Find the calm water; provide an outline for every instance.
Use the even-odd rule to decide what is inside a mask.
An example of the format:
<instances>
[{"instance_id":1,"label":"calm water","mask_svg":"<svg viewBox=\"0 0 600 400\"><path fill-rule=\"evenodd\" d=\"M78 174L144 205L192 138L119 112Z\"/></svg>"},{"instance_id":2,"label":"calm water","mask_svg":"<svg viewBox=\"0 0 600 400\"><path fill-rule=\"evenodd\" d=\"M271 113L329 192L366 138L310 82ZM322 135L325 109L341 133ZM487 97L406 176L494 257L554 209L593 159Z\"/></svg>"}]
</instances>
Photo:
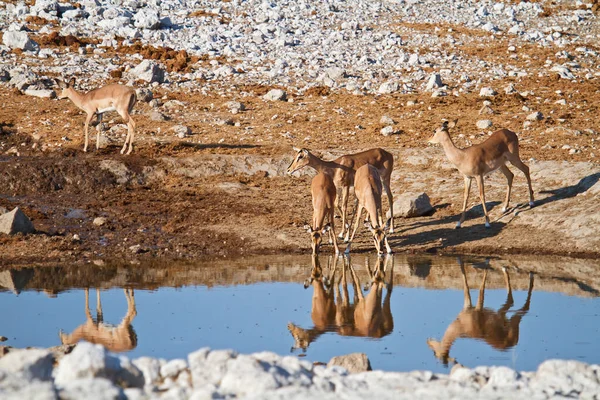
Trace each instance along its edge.
<instances>
[{"instance_id":1,"label":"calm water","mask_svg":"<svg viewBox=\"0 0 600 400\"><path fill-rule=\"evenodd\" d=\"M375 369L403 371L417 369L447 371L455 360L466 366L487 365L505 365L521 370L533 370L544 360L551 358L577 359L592 363L600 363L600 302L597 289L584 268L596 268L594 260L572 269L580 271L581 277L555 272L538 260L519 262L500 260L412 257L398 255L378 264L376 258L354 257L350 260L339 258L335 266L331 257L323 255L318 261L309 257L272 257L191 265L107 266L37 268L0 271L0 334L10 339L3 344L18 347L49 347L82 339L103 343L108 347L131 357L146 356L180 358L201 347L232 348L240 352L272 351L282 355L301 355L312 361L328 361L332 356L355 352L367 353ZM506 280L501 267L507 265L513 300L507 297ZM485 275L487 279L483 306L478 301L479 289ZM86 286L89 297L89 319L86 315ZM305 290L303 281L312 275L313 279ZM97 309L98 293L101 301L101 315ZM465 291L465 278L470 290ZM536 272L531 280L529 271Z\"/></svg>"}]
</instances>

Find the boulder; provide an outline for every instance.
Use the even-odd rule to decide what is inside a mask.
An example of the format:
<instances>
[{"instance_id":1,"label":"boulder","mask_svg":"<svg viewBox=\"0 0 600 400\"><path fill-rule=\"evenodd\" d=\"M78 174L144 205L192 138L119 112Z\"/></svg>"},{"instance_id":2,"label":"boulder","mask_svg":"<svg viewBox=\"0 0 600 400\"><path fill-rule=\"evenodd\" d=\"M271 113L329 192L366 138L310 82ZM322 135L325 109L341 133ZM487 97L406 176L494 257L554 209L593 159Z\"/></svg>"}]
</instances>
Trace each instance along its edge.
<instances>
[{"instance_id":1,"label":"boulder","mask_svg":"<svg viewBox=\"0 0 600 400\"><path fill-rule=\"evenodd\" d=\"M145 385L149 385L153 384L158 381L161 376L160 373L161 365L160 361L154 358L148 357L141 357L132 361L132 363L142 372L145 381Z\"/></svg>"},{"instance_id":2,"label":"boulder","mask_svg":"<svg viewBox=\"0 0 600 400\"><path fill-rule=\"evenodd\" d=\"M161 83L164 82L164 70L154 61L148 60L144 60L128 73L132 78L137 79L143 80L150 83L155 82Z\"/></svg>"},{"instance_id":3,"label":"boulder","mask_svg":"<svg viewBox=\"0 0 600 400\"><path fill-rule=\"evenodd\" d=\"M441 75L436 73L435 73L430 76L430 77L426 85L425 90L427 91L431 91L436 88L440 88L444 86L442 82Z\"/></svg>"},{"instance_id":4,"label":"boulder","mask_svg":"<svg viewBox=\"0 0 600 400\"><path fill-rule=\"evenodd\" d=\"M488 87L482 87L480 91L479 96L484 97L489 97L494 96L498 93L492 88Z\"/></svg>"},{"instance_id":5,"label":"boulder","mask_svg":"<svg viewBox=\"0 0 600 400\"><path fill-rule=\"evenodd\" d=\"M263 97L263 99L270 101L285 101L287 96L286 92L280 89L273 89L266 93Z\"/></svg>"},{"instance_id":6,"label":"boulder","mask_svg":"<svg viewBox=\"0 0 600 400\"><path fill-rule=\"evenodd\" d=\"M399 89L399 85L397 82L387 81L380 85L378 92L380 94L390 94L398 91Z\"/></svg>"},{"instance_id":7,"label":"boulder","mask_svg":"<svg viewBox=\"0 0 600 400\"><path fill-rule=\"evenodd\" d=\"M184 138L190 135L191 131L189 127L182 125L176 125L171 128L171 129L177 137L182 138Z\"/></svg>"},{"instance_id":8,"label":"boulder","mask_svg":"<svg viewBox=\"0 0 600 400\"><path fill-rule=\"evenodd\" d=\"M492 127L493 126L493 122L490 120L479 120L478 122L477 120L476 127L479 129L488 129Z\"/></svg>"},{"instance_id":9,"label":"boulder","mask_svg":"<svg viewBox=\"0 0 600 400\"><path fill-rule=\"evenodd\" d=\"M153 98L153 93L150 89L144 88L137 88L136 93L138 101L141 101L146 103L150 102Z\"/></svg>"},{"instance_id":10,"label":"boulder","mask_svg":"<svg viewBox=\"0 0 600 400\"><path fill-rule=\"evenodd\" d=\"M46 89L33 89L27 88L24 92L25 95L42 98L46 98L53 99L57 96L54 90Z\"/></svg>"},{"instance_id":11,"label":"boulder","mask_svg":"<svg viewBox=\"0 0 600 400\"><path fill-rule=\"evenodd\" d=\"M12 351L0 359L0 371L15 374L20 377L29 381L36 379L44 381L51 379L54 357L50 351L43 349L20 349Z\"/></svg>"},{"instance_id":12,"label":"boulder","mask_svg":"<svg viewBox=\"0 0 600 400\"><path fill-rule=\"evenodd\" d=\"M157 30L160 26L160 20L158 12L155 10L147 8L143 8L135 14L133 18L134 22L134 26L138 28L144 29Z\"/></svg>"},{"instance_id":13,"label":"boulder","mask_svg":"<svg viewBox=\"0 0 600 400\"><path fill-rule=\"evenodd\" d=\"M224 350L212 351L208 348L203 348L188 355L188 361L192 378L192 383L195 388L201 385L209 384L218 385L222 380L227 370L227 365L229 361L235 359L239 354L232 350Z\"/></svg>"},{"instance_id":14,"label":"boulder","mask_svg":"<svg viewBox=\"0 0 600 400\"><path fill-rule=\"evenodd\" d=\"M429 197L426 193L414 194L416 193L403 193L395 198L394 205L394 216L399 216L407 218L423 216L429 213L433 210ZM390 214L388 209L387 218L389 218Z\"/></svg>"},{"instance_id":15,"label":"boulder","mask_svg":"<svg viewBox=\"0 0 600 400\"><path fill-rule=\"evenodd\" d=\"M101 378L105 378L111 381L118 382L124 387L143 387L144 383L144 378L142 372L125 358L122 359L108 353L106 349L100 345L96 345L86 342L80 342L71 353L62 358L55 370L55 385L66 389L74 381L84 379Z\"/></svg>"},{"instance_id":16,"label":"boulder","mask_svg":"<svg viewBox=\"0 0 600 400\"><path fill-rule=\"evenodd\" d=\"M62 386L59 395L61 400L72 400L87 399L102 400L125 399L125 396L121 388L117 387L109 380L102 378L85 378L67 382Z\"/></svg>"},{"instance_id":17,"label":"boulder","mask_svg":"<svg viewBox=\"0 0 600 400\"><path fill-rule=\"evenodd\" d=\"M17 207L11 211L0 216L0 233L3 233L11 235L13 234L20 233L27 234L35 232L35 229L33 224L25 214L21 211L19 207Z\"/></svg>"},{"instance_id":18,"label":"boulder","mask_svg":"<svg viewBox=\"0 0 600 400\"><path fill-rule=\"evenodd\" d=\"M27 32L19 31L8 31L4 32L2 40L4 45L12 49L19 49L27 51L35 51L39 50L39 45L34 41L30 39Z\"/></svg>"},{"instance_id":19,"label":"boulder","mask_svg":"<svg viewBox=\"0 0 600 400\"><path fill-rule=\"evenodd\" d=\"M332 358L327 365L328 367L337 366L343 367L351 373L356 373L368 371L372 370L369 359L366 354L362 353L352 353L347 355L337 356Z\"/></svg>"}]
</instances>

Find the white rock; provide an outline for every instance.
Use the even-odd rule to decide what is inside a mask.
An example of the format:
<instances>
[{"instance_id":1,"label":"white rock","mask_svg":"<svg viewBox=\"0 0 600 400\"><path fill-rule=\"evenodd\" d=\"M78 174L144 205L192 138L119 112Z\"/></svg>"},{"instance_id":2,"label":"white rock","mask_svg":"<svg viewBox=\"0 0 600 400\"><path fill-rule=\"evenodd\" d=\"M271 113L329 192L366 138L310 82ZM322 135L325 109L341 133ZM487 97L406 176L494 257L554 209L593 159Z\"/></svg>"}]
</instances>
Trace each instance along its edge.
<instances>
[{"instance_id":1,"label":"white rock","mask_svg":"<svg viewBox=\"0 0 600 400\"><path fill-rule=\"evenodd\" d=\"M188 355L188 362L192 376L192 383L195 388L205 384L209 384L218 385L222 379L227 370L227 363L231 360L237 357L237 353L232 350L222 350L212 351L208 348L203 348Z\"/></svg>"},{"instance_id":2,"label":"white rock","mask_svg":"<svg viewBox=\"0 0 600 400\"><path fill-rule=\"evenodd\" d=\"M143 61L130 71L129 70L129 75L134 79L138 79L143 80L150 83L155 82L162 83L164 80L164 71L155 61L147 60L143 60Z\"/></svg>"},{"instance_id":3,"label":"white rock","mask_svg":"<svg viewBox=\"0 0 600 400\"><path fill-rule=\"evenodd\" d=\"M160 373L163 378L175 377L181 372L187 369L188 365L186 360L182 359L175 359L168 362L160 368Z\"/></svg>"},{"instance_id":4,"label":"white rock","mask_svg":"<svg viewBox=\"0 0 600 400\"><path fill-rule=\"evenodd\" d=\"M160 372L161 366L160 361L154 358L148 357L141 357L132 361L132 363L142 372L145 381L145 385L149 385L153 384L159 380L160 376Z\"/></svg>"},{"instance_id":5,"label":"white rock","mask_svg":"<svg viewBox=\"0 0 600 400\"><path fill-rule=\"evenodd\" d=\"M384 125L394 125L395 123L395 121L390 117L386 115L383 115L380 120L380 123Z\"/></svg>"},{"instance_id":6,"label":"white rock","mask_svg":"<svg viewBox=\"0 0 600 400\"><path fill-rule=\"evenodd\" d=\"M532 113L527 116L527 120L532 121L538 121L543 119L543 115L541 112L537 111Z\"/></svg>"},{"instance_id":7,"label":"white rock","mask_svg":"<svg viewBox=\"0 0 600 400\"><path fill-rule=\"evenodd\" d=\"M273 89L266 93L263 97L263 99L270 101L285 101L287 96L286 92L280 89Z\"/></svg>"},{"instance_id":8,"label":"white rock","mask_svg":"<svg viewBox=\"0 0 600 400\"><path fill-rule=\"evenodd\" d=\"M5 213L0 216L0 233L4 233L10 235L18 233L28 234L36 231L33 224L25 214L21 211L19 207L17 207L10 212Z\"/></svg>"},{"instance_id":9,"label":"white rock","mask_svg":"<svg viewBox=\"0 0 600 400\"><path fill-rule=\"evenodd\" d=\"M48 98L52 99L56 97L56 94L54 90L40 89L42 90L27 88L24 92L25 95L42 98Z\"/></svg>"},{"instance_id":10,"label":"white rock","mask_svg":"<svg viewBox=\"0 0 600 400\"><path fill-rule=\"evenodd\" d=\"M479 94L480 97L489 97L494 96L498 93L492 88L488 87L482 87Z\"/></svg>"},{"instance_id":11,"label":"white rock","mask_svg":"<svg viewBox=\"0 0 600 400\"><path fill-rule=\"evenodd\" d=\"M107 222L107 218L103 217L97 217L93 220L93 224L97 226L102 226L106 224Z\"/></svg>"},{"instance_id":12,"label":"white rock","mask_svg":"<svg viewBox=\"0 0 600 400\"><path fill-rule=\"evenodd\" d=\"M370 371L371 369L370 361L365 353L354 353L346 355L338 356L332 358L327 365L328 367L337 366L343 367L351 373L357 373L361 372Z\"/></svg>"},{"instance_id":13,"label":"white rock","mask_svg":"<svg viewBox=\"0 0 600 400\"><path fill-rule=\"evenodd\" d=\"M237 397L252 396L257 396L266 391L275 390L283 385L275 371L269 371L269 366L260 362L255 358L249 355L240 355L227 363L227 370L221 381L220 387L220 391L224 393L235 393Z\"/></svg>"},{"instance_id":14,"label":"white rock","mask_svg":"<svg viewBox=\"0 0 600 400\"><path fill-rule=\"evenodd\" d=\"M493 126L493 122L490 120L480 120L478 121L477 121L476 125L478 129L488 129L492 127Z\"/></svg>"},{"instance_id":15,"label":"white rock","mask_svg":"<svg viewBox=\"0 0 600 400\"><path fill-rule=\"evenodd\" d=\"M18 349L11 351L0 359L0 371L15 374L19 377L30 381L34 379L43 380L47 380L51 379L54 357L48 350L42 349L29 349L25 350Z\"/></svg>"},{"instance_id":16,"label":"white rock","mask_svg":"<svg viewBox=\"0 0 600 400\"><path fill-rule=\"evenodd\" d=\"M435 88L439 88L443 86L444 86L442 82L441 75L437 73L433 73L430 77L426 85L425 90L427 91L431 91Z\"/></svg>"},{"instance_id":17,"label":"white rock","mask_svg":"<svg viewBox=\"0 0 600 400\"><path fill-rule=\"evenodd\" d=\"M399 86L398 82L392 81L388 81L381 84L381 85L378 90L378 93L383 94L390 94L398 91L399 90Z\"/></svg>"},{"instance_id":18,"label":"white rock","mask_svg":"<svg viewBox=\"0 0 600 400\"><path fill-rule=\"evenodd\" d=\"M342 79L346 77L346 73L344 69L342 68L336 67L332 67L327 69L325 73L326 73L327 77L328 77L334 81L336 81Z\"/></svg>"},{"instance_id":19,"label":"white rock","mask_svg":"<svg viewBox=\"0 0 600 400\"><path fill-rule=\"evenodd\" d=\"M422 216L429 213L433 210L429 197L426 193L402 193L401 195L395 196L393 207L394 207L394 217L399 216L407 218ZM386 218L390 218L390 214L388 209Z\"/></svg>"},{"instance_id":20,"label":"white rock","mask_svg":"<svg viewBox=\"0 0 600 400\"><path fill-rule=\"evenodd\" d=\"M562 79L566 79L571 80L575 79L575 77L572 73L567 67L560 65L554 65L556 66L552 67L551 71L557 72Z\"/></svg>"},{"instance_id":21,"label":"white rock","mask_svg":"<svg viewBox=\"0 0 600 400\"><path fill-rule=\"evenodd\" d=\"M12 49L19 49L27 51L35 51L39 50L39 45L34 41L30 39L27 32L17 31L6 31L3 35L3 44Z\"/></svg>"},{"instance_id":22,"label":"white rock","mask_svg":"<svg viewBox=\"0 0 600 400\"><path fill-rule=\"evenodd\" d=\"M176 125L171 128L171 129L177 137L182 138L182 139L190 135L192 130L188 127L183 125Z\"/></svg>"},{"instance_id":23,"label":"white rock","mask_svg":"<svg viewBox=\"0 0 600 400\"><path fill-rule=\"evenodd\" d=\"M110 380L102 378L86 378L66 382L62 385L59 394L61 400L79 400L83 399L106 400L123 399L124 395L122 389L114 385Z\"/></svg>"},{"instance_id":24,"label":"white rock","mask_svg":"<svg viewBox=\"0 0 600 400\"><path fill-rule=\"evenodd\" d=\"M157 11L153 9L149 8L143 8L134 15L134 26L141 29L147 29L154 30L160 28L160 19Z\"/></svg>"},{"instance_id":25,"label":"white rock","mask_svg":"<svg viewBox=\"0 0 600 400\"><path fill-rule=\"evenodd\" d=\"M150 102L153 98L153 93L150 89L146 88L137 88L136 93L138 101L141 101L146 103Z\"/></svg>"},{"instance_id":26,"label":"white rock","mask_svg":"<svg viewBox=\"0 0 600 400\"><path fill-rule=\"evenodd\" d=\"M383 136L389 136L398 132L397 131L393 126L388 125L381 129L380 132Z\"/></svg>"}]
</instances>

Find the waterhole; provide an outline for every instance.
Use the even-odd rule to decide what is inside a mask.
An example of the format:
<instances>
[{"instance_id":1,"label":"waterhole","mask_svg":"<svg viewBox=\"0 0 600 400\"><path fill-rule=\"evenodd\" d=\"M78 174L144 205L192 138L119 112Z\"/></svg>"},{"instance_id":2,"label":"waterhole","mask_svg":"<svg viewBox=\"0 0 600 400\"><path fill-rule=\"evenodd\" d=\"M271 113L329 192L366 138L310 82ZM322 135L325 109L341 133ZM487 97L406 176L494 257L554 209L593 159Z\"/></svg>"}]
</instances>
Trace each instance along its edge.
<instances>
[{"instance_id":1,"label":"waterhole","mask_svg":"<svg viewBox=\"0 0 600 400\"><path fill-rule=\"evenodd\" d=\"M270 351L283 355L293 354L315 362L327 362L333 356L356 352L366 352L374 369L405 371L420 369L447 372L456 362L471 367L482 365L504 365L520 370L534 370L542 361L554 358L575 359L591 363L600 363L600 345L597 340L600 328L600 278L594 278L599 262L591 260L544 260L534 256L505 259L492 257L358 256L347 258L323 254L317 258L310 256L273 256L198 263L131 265L125 263L82 266L48 266L0 270L0 335L9 338L4 344L17 348L55 346L84 340L102 344L112 351L132 357L149 356L168 359L181 358L200 348L233 349L242 353Z\"/></svg>"}]
</instances>

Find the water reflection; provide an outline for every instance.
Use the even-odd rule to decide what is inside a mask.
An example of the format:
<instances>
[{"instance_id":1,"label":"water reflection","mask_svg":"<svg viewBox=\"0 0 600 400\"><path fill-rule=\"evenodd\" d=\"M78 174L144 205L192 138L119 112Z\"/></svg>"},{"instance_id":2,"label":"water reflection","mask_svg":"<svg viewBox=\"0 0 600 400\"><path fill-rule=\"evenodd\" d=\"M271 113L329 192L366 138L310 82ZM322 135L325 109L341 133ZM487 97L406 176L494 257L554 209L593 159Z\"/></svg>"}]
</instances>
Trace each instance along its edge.
<instances>
[{"instance_id":1,"label":"water reflection","mask_svg":"<svg viewBox=\"0 0 600 400\"><path fill-rule=\"evenodd\" d=\"M338 257L328 258L328 264L329 276L324 276L318 255L313 255L311 274L303 286L307 288L312 285L313 289L311 316L314 326L308 330L293 323L288 323L288 329L294 339L292 350L299 349L305 352L309 345L325 332L334 332L343 336L351 336L381 338L391 333L393 329L393 319L390 302L393 285L393 256L378 257L374 268L370 269L369 258L365 259L369 280L363 289L368 292L366 297L361 289L360 280L347 254L342 258L343 264L336 280ZM350 301L348 286L349 277L353 290L353 301ZM386 295L382 302L384 286L386 290ZM385 282L386 272L389 277L388 283Z\"/></svg>"},{"instance_id":2,"label":"water reflection","mask_svg":"<svg viewBox=\"0 0 600 400\"><path fill-rule=\"evenodd\" d=\"M85 300L85 308L86 322L74 329L72 333L67 334L60 331L59 336L62 344L75 344L80 341L83 340L96 344L100 344L104 346L109 350L113 352L123 352L133 350L137 345L137 335L131 323L137 314L133 289L128 288L123 289L127 302L127 311L120 324L116 326L104 323L104 318L100 295L100 291L96 288L96 318L94 319L90 311L89 302L89 288L84 288Z\"/></svg>"},{"instance_id":3,"label":"water reflection","mask_svg":"<svg viewBox=\"0 0 600 400\"><path fill-rule=\"evenodd\" d=\"M529 310L534 281L534 273L529 273L529 283L526 301L522 307L514 312L512 316L508 319L507 314L514 303L509 273L506 267L502 267L507 293L506 300L502 307L497 311L484 307L485 288L488 270L486 265L483 270L483 275L476 306L473 307L463 260L458 257L458 262L463 280L464 302L463 310L459 313L456 319L449 325L440 341L428 338L427 343L437 357L446 366L449 362L456 363L456 359L450 356L451 347L458 338L467 338L483 340L495 349L500 350L506 350L516 346L519 340L519 329L522 318Z\"/></svg>"}]
</instances>

